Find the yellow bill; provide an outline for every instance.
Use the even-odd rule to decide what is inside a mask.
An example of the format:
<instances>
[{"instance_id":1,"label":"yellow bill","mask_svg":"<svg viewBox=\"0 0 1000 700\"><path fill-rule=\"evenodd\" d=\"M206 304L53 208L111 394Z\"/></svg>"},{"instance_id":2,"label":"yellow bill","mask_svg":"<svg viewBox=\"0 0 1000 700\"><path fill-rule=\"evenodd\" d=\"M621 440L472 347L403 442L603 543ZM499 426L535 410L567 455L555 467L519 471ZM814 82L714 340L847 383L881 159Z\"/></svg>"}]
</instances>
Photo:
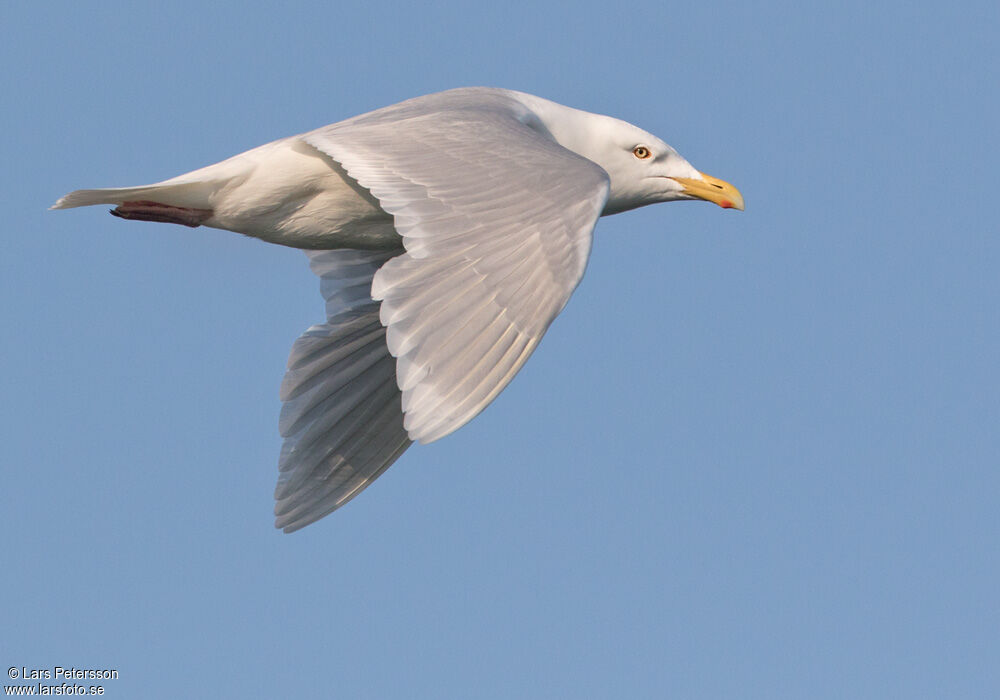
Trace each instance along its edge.
<instances>
[{"instance_id":1,"label":"yellow bill","mask_svg":"<svg viewBox=\"0 0 1000 700\"><path fill-rule=\"evenodd\" d=\"M671 178L683 186L685 194L700 199L714 203L723 208L732 208L742 211L744 210L744 199L738 189L729 183L701 172L703 180L678 177Z\"/></svg>"}]
</instances>

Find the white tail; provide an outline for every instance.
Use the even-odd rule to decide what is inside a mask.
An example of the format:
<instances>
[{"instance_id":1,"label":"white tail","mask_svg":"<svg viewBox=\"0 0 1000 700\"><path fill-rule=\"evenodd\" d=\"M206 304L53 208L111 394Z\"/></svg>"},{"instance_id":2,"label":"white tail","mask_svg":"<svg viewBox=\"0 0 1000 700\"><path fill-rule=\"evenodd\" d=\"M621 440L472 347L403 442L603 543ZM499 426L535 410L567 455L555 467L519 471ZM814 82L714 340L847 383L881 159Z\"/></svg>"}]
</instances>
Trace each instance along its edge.
<instances>
[{"instance_id":1,"label":"white tail","mask_svg":"<svg viewBox=\"0 0 1000 700\"><path fill-rule=\"evenodd\" d=\"M256 168L260 161L275 153L284 153L296 142L292 139L283 139L251 150L214 164L157 183L134 187L78 190L61 197L50 209L63 209L100 204L122 205L126 202L154 202L165 206L185 209L212 210L214 196L235 178L245 178Z\"/></svg>"},{"instance_id":2,"label":"white tail","mask_svg":"<svg viewBox=\"0 0 1000 700\"><path fill-rule=\"evenodd\" d=\"M76 190L60 198L50 209L62 209L101 204L111 204L120 205L127 201L151 201L170 206L197 209L210 209L208 197L216 188L206 187L206 183L189 183L169 184L161 183L138 187Z\"/></svg>"}]
</instances>

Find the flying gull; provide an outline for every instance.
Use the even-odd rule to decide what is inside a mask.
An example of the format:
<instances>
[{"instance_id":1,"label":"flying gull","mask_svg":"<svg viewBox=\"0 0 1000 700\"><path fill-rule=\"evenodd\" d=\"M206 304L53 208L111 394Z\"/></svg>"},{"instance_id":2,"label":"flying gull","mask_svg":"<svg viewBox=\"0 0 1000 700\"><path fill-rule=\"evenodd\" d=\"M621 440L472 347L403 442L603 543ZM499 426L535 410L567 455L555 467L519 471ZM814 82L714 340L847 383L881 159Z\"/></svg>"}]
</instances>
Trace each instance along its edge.
<instances>
[{"instance_id":1,"label":"flying gull","mask_svg":"<svg viewBox=\"0 0 1000 700\"><path fill-rule=\"evenodd\" d=\"M583 276L597 218L659 202L699 199L742 211L744 199L734 186L698 171L662 140L624 121L575 109L521 92L489 88L461 88L416 98L253 149L221 162L150 186L75 191L58 200L55 209L101 204L118 205L110 212L119 218L219 228L306 251L326 302L326 322L311 327L293 344L281 390L280 432L283 438L275 497L276 526L291 533L342 507L381 474L416 440L426 444L457 430L483 410L520 370Z\"/></svg>"}]
</instances>

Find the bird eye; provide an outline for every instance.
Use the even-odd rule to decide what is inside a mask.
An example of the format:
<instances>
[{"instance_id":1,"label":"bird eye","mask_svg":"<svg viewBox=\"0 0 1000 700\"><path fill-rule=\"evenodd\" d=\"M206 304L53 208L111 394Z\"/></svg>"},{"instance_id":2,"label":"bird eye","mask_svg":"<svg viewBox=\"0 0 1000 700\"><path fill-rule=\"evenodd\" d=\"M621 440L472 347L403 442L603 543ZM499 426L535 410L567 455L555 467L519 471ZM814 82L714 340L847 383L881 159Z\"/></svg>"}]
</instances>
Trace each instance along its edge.
<instances>
[{"instance_id":1,"label":"bird eye","mask_svg":"<svg viewBox=\"0 0 1000 700\"><path fill-rule=\"evenodd\" d=\"M633 150L633 154L640 159L648 159L652 155L650 150L647 147L639 145L641 146L636 146Z\"/></svg>"}]
</instances>

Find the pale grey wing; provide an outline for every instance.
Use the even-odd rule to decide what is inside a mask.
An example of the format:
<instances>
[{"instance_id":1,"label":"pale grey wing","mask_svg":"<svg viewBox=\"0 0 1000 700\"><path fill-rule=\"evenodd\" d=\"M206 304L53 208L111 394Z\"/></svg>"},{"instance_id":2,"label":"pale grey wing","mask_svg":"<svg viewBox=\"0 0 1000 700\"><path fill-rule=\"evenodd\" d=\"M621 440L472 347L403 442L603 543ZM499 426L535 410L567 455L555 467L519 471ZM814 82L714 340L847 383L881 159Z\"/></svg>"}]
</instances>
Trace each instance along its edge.
<instances>
[{"instance_id":1,"label":"pale grey wing","mask_svg":"<svg viewBox=\"0 0 1000 700\"><path fill-rule=\"evenodd\" d=\"M337 161L390 212L407 252L383 265L375 277L371 296L382 301L380 319L387 327L388 350L397 358L397 375L405 414L404 425L411 439L429 442L460 428L490 403L519 370L582 278L591 246L592 231L608 196L608 176L599 166L567 150L524 123L532 117L523 109L489 107L410 114L404 119L378 120L377 113L358 123L343 122L300 137Z\"/></svg>"},{"instance_id":2,"label":"pale grey wing","mask_svg":"<svg viewBox=\"0 0 1000 700\"><path fill-rule=\"evenodd\" d=\"M279 462L279 477L275 492L276 526L290 532L312 523L345 504L381 475L411 443L403 426L400 391L397 384L395 362L386 345L386 330L379 321L379 303L371 298L372 277L387 260L403 251L332 250L308 252L312 270L321 277L321 290L326 302L327 322L310 328L293 344L281 390L282 408L279 425L284 441Z\"/></svg>"}]
</instances>

